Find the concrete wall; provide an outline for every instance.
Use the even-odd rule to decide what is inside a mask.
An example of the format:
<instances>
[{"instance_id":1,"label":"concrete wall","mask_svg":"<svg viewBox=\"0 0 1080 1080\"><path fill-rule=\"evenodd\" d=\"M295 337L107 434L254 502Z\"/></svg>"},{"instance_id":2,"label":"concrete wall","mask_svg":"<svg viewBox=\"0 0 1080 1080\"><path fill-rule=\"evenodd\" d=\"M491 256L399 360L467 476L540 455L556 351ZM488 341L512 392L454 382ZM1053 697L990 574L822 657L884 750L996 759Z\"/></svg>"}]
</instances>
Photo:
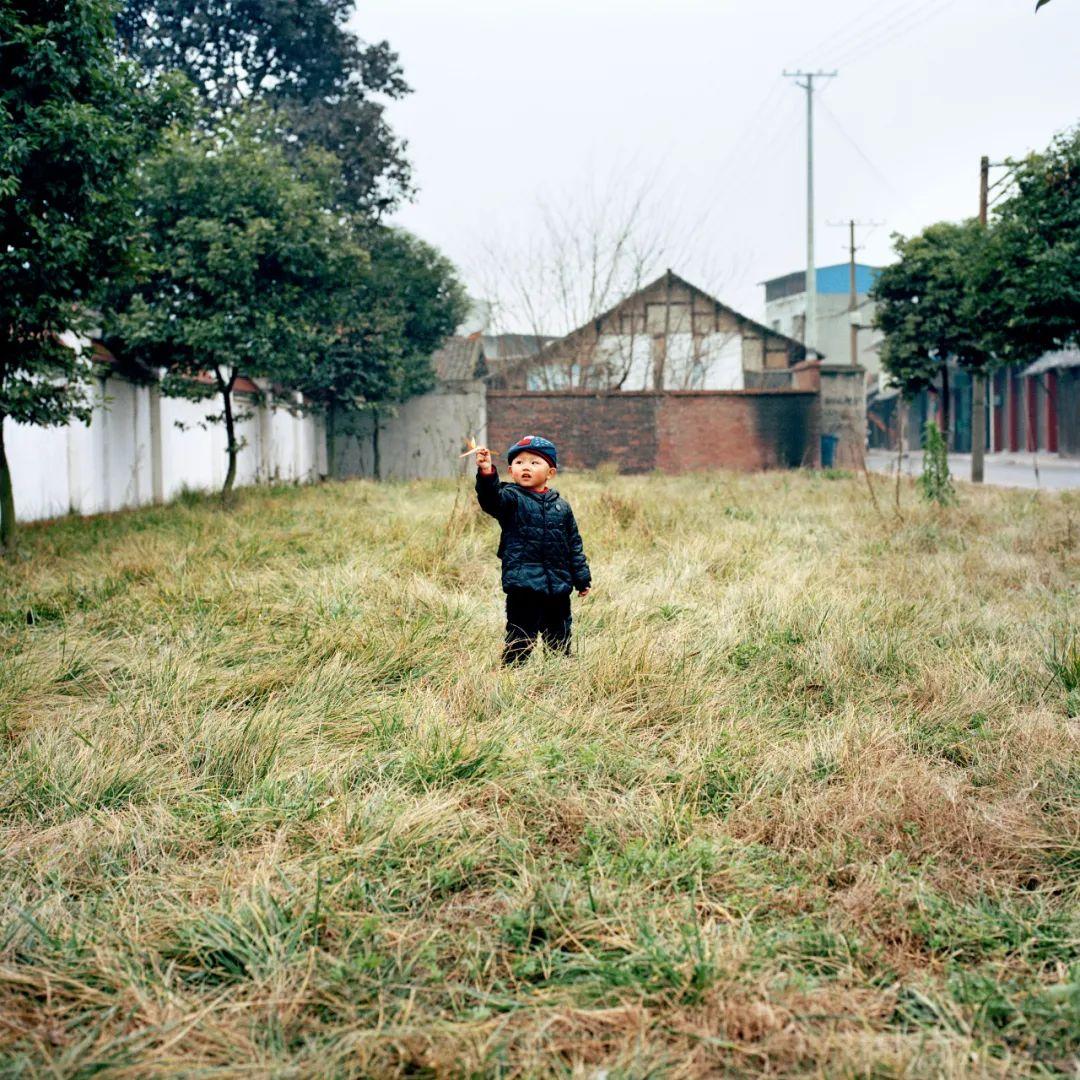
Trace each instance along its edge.
<instances>
[{"instance_id":1,"label":"concrete wall","mask_svg":"<svg viewBox=\"0 0 1080 1080\"><path fill-rule=\"evenodd\" d=\"M820 429L822 433L839 437L834 461L837 466L852 467L861 465L864 459L867 426L866 407L865 372L860 367L824 364L819 361L807 361L794 366L793 373L795 386L820 393Z\"/></svg>"},{"instance_id":2,"label":"concrete wall","mask_svg":"<svg viewBox=\"0 0 1080 1080\"><path fill-rule=\"evenodd\" d=\"M220 410L216 400L197 402L162 397L156 389L137 385L115 376L98 381L91 421L51 429L5 422L4 439L11 467L17 518L24 521L48 518L72 512L87 514L113 511L172 499L183 490L217 490L224 481L227 467L224 425L206 422L205 417ZM238 436L248 442L238 455L237 486L271 480L307 482L326 472L323 423L313 416L298 417L270 404L256 406L251 396L233 395L237 412L253 414L237 424Z\"/></svg>"},{"instance_id":3,"label":"concrete wall","mask_svg":"<svg viewBox=\"0 0 1080 1080\"><path fill-rule=\"evenodd\" d=\"M488 440L501 461L504 450L526 433L552 438L558 446L562 465L586 469L612 462L627 474L659 470L679 472L721 468L755 470L817 464L819 441L817 392L786 390L640 392L597 394L586 391L542 392L489 391L488 398Z\"/></svg>"},{"instance_id":4,"label":"concrete wall","mask_svg":"<svg viewBox=\"0 0 1080 1080\"><path fill-rule=\"evenodd\" d=\"M485 387L480 380L445 385L411 399L399 406L396 415L383 419L379 427L379 479L412 479L457 476L473 467L472 460L459 458L466 437L473 435L482 446L487 438ZM374 442L374 422L370 416L363 414L351 421L339 416L335 419L334 474L338 477L375 477Z\"/></svg>"}]
</instances>

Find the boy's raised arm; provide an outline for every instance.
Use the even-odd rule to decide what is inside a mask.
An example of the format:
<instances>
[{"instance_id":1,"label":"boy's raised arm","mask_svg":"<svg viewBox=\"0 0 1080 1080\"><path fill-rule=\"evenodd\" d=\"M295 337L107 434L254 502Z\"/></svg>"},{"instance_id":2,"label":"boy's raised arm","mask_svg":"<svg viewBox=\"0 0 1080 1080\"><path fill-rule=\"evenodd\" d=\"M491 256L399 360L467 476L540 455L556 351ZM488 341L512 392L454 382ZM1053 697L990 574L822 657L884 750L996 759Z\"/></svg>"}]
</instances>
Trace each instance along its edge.
<instances>
[{"instance_id":1,"label":"boy's raised arm","mask_svg":"<svg viewBox=\"0 0 1080 1080\"><path fill-rule=\"evenodd\" d=\"M498 519L503 501L502 494L502 485L499 480L497 470L492 462L490 450L484 446L475 450L478 466L475 484L478 501L482 510Z\"/></svg>"}]
</instances>

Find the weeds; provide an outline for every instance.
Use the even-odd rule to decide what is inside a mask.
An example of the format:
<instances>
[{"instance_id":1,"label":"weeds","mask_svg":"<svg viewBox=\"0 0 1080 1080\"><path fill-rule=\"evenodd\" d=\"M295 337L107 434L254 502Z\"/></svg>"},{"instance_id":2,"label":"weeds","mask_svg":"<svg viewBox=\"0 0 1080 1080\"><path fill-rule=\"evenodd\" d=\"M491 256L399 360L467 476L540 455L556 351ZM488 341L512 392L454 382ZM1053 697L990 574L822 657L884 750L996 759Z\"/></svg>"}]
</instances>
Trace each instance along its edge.
<instances>
[{"instance_id":1,"label":"weeds","mask_svg":"<svg viewBox=\"0 0 1080 1080\"><path fill-rule=\"evenodd\" d=\"M247 1071L280 1076L859 1076L1040 1077L1069 1074L1080 1052L1080 773L1077 769L1080 657L1072 620L1080 562L1071 497L965 490L963 505L909 505L899 527L869 506L857 474L630 477L612 472L566 477L598 587L574 607L575 661L539 653L514 674L498 668L502 621L494 525L477 510L466 482L247 489L227 515L196 494L170 507L27 528L27 559L0 567L0 1067L2 1075L197 1075Z\"/></svg>"}]
</instances>

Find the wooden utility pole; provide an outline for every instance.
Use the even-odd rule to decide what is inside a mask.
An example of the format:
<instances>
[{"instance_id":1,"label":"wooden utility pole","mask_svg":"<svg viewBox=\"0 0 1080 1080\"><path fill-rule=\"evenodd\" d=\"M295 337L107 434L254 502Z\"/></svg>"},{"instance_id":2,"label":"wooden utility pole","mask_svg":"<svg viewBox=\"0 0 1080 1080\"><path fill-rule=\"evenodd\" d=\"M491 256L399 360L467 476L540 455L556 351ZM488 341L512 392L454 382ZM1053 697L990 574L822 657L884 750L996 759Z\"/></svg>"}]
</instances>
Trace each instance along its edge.
<instances>
[{"instance_id":1,"label":"wooden utility pole","mask_svg":"<svg viewBox=\"0 0 1080 1080\"><path fill-rule=\"evenodd\" d=\"M804 345L810 350L816 343L817 288L814 249L814 184L813 161L813 106L814 78L835 78L838 72L805 72L801 71L789 72L785 70L783 74L788 78L805 78L805 82L795 84L807 92L807 256L806 279L806 307L804 337Z\"/></svg>"},{"instance_id":2,"label":"wooden utility pole","mask_svg":"<svg viewBox=\"0 0 1080 1080\"><path fill-rule=\"evenodd\" d=\"M973 483L982 483L984 479L984 456L986 437L986 374L976 371L972 376L972 411L971 434L972 440L971 479ZM979 222L984 229L987 225L988 215L988 183L990 163L988 157L983 155L980 165L979 206Z\"/></svg>"}]
</instances>

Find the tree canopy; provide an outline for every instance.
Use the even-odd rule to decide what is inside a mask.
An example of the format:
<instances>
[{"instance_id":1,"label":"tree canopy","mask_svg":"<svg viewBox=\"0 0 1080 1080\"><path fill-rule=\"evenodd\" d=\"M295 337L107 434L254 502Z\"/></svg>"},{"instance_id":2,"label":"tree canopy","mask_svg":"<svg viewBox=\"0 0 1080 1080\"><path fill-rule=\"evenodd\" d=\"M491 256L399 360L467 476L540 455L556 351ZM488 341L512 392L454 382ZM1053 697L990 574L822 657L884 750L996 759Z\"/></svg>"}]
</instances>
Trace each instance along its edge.
<instances>
[{"instance_id":1,"label":"tree canopy","mask_svg":"<svg viewBox=\"0 0 1080 1080\"><path fill-rule=\"evenodd\" d=\"M885 334L881 355L883 367L908 398L944 378L947 395L947 364L952 361L973 372L985 371L994 362L987 341L986 298L976 286L978 269L984 261L987 242L985 229L974 219L960 224L945 222L934 224L913 237L894 237L898 261L882 269L871 291L876 304L875 323ZM944 429L948 431L948 409L946 400Z\"/></svg>"},{"instance_id":2,"label":"tree canopy","mask_svg":"<svg viewBox=\"0 0 1080 1080\"><path fill-rule=\"evenodd\" d=\"M211 120L246 102L258 100L272 107L289 127L298 149L319 147L336 155L343 180L340 195L352 207L377 216L391 208L410 191L410 173L403 142L394 135L385 118L381 98L397 99L409 92L396 56L386 42L366 44L345 27L354 5L348 0L126 0L118 25L122 45L152 79L172 70L185 73L208 105Z\"/></svg>"},{"instance_id":3,"label":"tree canopy","mask_svg":"<svg viewBox=\"0 0 1080 1080\"><path fill-rule=\"evenodd\" d=\"M335 167L322 156L310 155L301 174L289 162L264 113L235 114L211 131L175 129L162 149L146 161L139 174L139 210L147 259L138 283L120 299L109 327L109 343L151 367L165 369L164 392L195 398L220 396L230 462L222 494L227 496L235 480L237 455L242 445L236 433L232 394L238 377L280 379L293 386L292 376L316 366L337 313L336 297L361 279L369 261L347 220L328 209L328 179ZM209 371L212 383L201 379Z\"/></svg>"},{"instance_id":4,"label":"tree canopy","mask_svg":"<svg viewBox=\"0 0 1080 1080\"><path fill-rule=\"evenodd\" d=\"M103 266L116 276L125 271L132 233L131 170L178 99L170 86L154 96L136 93L136 70L116 57L113 21L115 10L110 0L70 0L48 5L9 1L0 8L0 36L4 73L0 96L0 540L7 551L14 543L14 502L3 442L3 420L52 426L88 416L87 383L89 363L59 339L66 332L83 333L92 325Z\"/></svg>"},{"instance_id":5,"label":"tree canopy","mask_svg":"<svg viewBox=\"0 0 1080 1080\"><path fill-rule=\"evenodd\" d=\"M366 412L377 416L408 398L431 388L434 378L430 356L465 318L468 300L451 263L430 245L401 229L377 226L364 229L364 243L370 253L370 265L357 283L335 289L337 323L326 348L305 368L291 372L292 383L307 399L325 412L331 422L330 451L333 455L335 431L349 430L351 416Z\"/></svg>"},{"instance_id":6,"label":"tree canopy","mask_svg":"<svg viewBox=\"0 0 1080 1080\"><path fill-rule=\"evenodd\" d=\"M993 344L1002 360L1026 362L1050 350L1080 344L1080 126L1057 136L1047 150L1013 163L1013 193L1001 203L994 218L989 253L978 287L984 296L993 297Z\"/></svg>"}]
</instances>

